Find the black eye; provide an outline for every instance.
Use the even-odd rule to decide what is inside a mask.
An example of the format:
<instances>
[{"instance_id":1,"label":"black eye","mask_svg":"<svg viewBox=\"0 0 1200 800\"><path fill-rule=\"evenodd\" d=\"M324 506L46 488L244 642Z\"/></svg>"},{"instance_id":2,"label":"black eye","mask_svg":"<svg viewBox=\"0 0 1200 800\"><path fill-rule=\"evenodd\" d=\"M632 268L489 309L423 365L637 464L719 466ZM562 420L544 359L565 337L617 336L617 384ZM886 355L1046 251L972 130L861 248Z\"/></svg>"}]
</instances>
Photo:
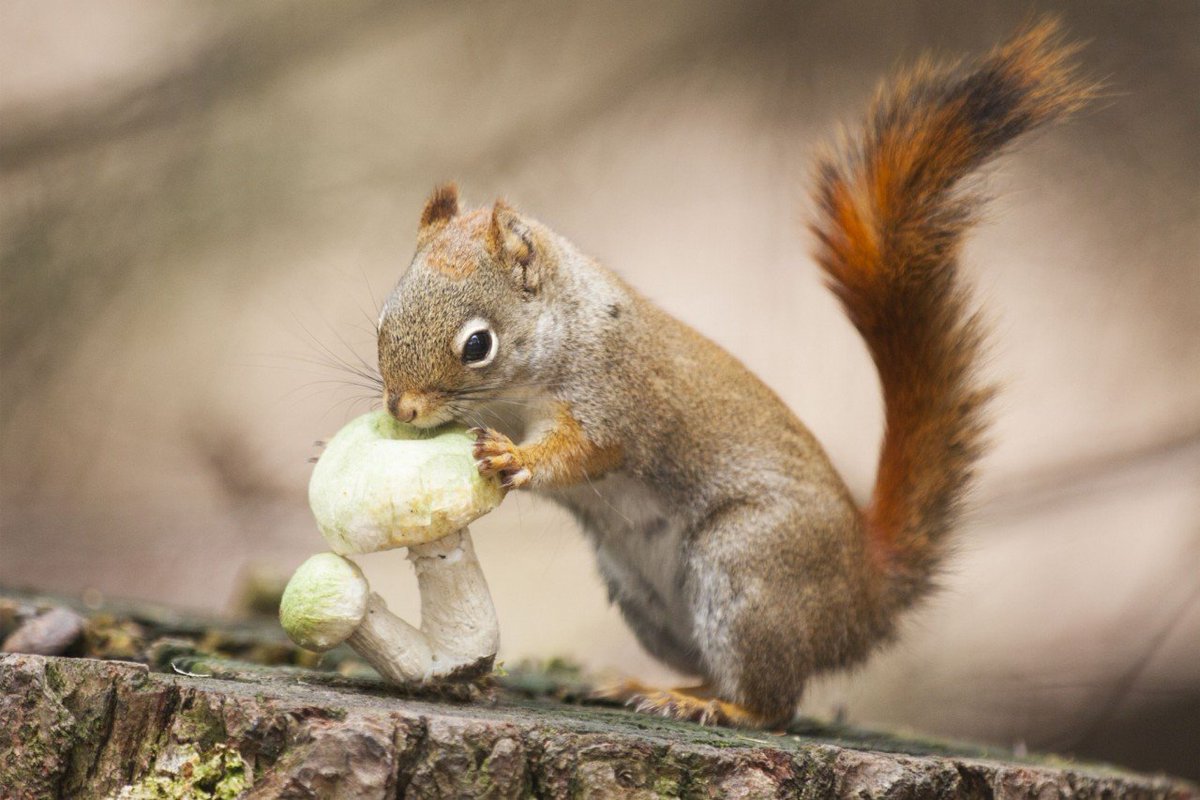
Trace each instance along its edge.
<instances>
[{"instance_id":1,"label":"black eye","mask_svg":"<svg viewBox=\"0 0 1200 800\"><path fill-rule=\"evenodd\" d=\"M478 362L488 357L492 347L492 337L489 331L481 330L470 334L464 344L462 354L462 361L467 364Z\"/></svg>"}]
</instances>

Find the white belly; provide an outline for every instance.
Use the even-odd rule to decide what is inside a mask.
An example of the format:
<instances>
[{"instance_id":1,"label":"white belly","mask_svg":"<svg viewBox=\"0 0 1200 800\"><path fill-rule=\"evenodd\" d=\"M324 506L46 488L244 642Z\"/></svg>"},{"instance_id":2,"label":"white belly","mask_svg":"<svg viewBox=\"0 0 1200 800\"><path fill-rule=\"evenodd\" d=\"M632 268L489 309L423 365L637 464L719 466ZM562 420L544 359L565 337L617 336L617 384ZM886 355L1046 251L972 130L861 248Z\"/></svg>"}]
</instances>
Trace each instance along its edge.
<instances>
[{"instance_id":1,"label":"white belly","mask_svg":"<svg viewBox=\"0 0 1200 800\"><path fill-rule=\"evenodd\" d=\"M650 611L665 612L674 627L681 624L680 634L690 630L689 617L681 590L684 535L685 526L648 487L620 472L572 488L546 493L576 513L595 548L600 570L608 582L612 599L624 605L630 603Z\"/></svg>"}]
</instances>

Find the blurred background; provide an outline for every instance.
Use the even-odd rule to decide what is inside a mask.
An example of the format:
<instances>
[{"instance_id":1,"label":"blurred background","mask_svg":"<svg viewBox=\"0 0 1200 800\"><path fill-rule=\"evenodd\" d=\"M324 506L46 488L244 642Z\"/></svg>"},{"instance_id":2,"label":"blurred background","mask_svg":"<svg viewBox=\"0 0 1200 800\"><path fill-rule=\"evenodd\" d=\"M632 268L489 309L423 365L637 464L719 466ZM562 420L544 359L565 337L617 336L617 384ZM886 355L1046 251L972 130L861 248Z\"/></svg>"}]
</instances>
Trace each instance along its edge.
<instances>
[{"instance_id":1,"label":"blurred background","mask_svg":"<svg viewBox=\"0 0 1200 800\"><path fill-rule=\"evenodd\" d=\"M469 204L505 197L575 241L663 306L726 346L769 382L817 433L859 497L869 493L882 423L876 378L861 343L817 278L803 226L809 159L840 122L856 123L880 77L927 50L955 56L987 49L1028 17L1029 2L703 2L301 3L258 0L233 4L2 0L0 29L0 584L164 601L203 610L230 610L247 575L267 569L284 576L322 545L304 500L314 443L374 402L336 363L375 363L370 321L410 258L422 200L438 181L457 179ZM1006 384L976 503L943 592L910 620L902 641L853 674L819 681L804 702L804 713L1065 752L1200 778L1200 320L1200 3L1180 2L1039 4L1064 16L1071 35L1087 40L1086 72L1109 81L1111 96L1069 125L1038 136L988 174L987 188L1001 196L967 246L966 267L995 326L991 375ZM567 655L595 671L677 680L642 652L606 600L586 543L566 514L520 494L473 528L501 616L504 661ZM401 613L416 615L415 583L401 552L363 558L371 582Z\"/></svg>"}]
</instances>

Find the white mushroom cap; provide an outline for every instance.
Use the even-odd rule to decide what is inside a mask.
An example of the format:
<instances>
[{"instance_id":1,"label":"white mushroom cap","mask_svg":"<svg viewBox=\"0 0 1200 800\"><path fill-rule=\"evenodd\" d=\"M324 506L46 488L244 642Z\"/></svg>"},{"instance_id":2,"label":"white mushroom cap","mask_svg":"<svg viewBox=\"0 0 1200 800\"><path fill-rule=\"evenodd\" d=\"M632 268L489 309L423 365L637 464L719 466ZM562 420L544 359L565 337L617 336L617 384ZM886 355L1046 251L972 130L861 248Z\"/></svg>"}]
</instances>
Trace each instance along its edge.
<instances>
[{"instance_id":1,"label":"white mushroom cap","mask_svg":"<svg viewBox=\"0 0 1200 800\"><path fill-rule=\"evenodd\" d=\"M319 528L335 553L356 554L431 542L459 530L497 506L505 495L498 478L480 476L473 454L474 438L461 427L448 426L426 431L400 422L381 410L361 416L347 424L327 445L315 467L309 485L309 502Z\"/></svg>"},{"instance_id":2,"label":"white mushroom cap","mask_svg":"<svg viewBox=\"0 0 1200 800\"><path fill-rule=\"evenodd\" d=\"M334 553L322 553L311 557L298 568L285 588L280 605L280 620L289 637L300 646L315 651L327 650L346 640L358 627L366 614L369 594L369 586L358 565Z\"/></svg>"}]
</instances>

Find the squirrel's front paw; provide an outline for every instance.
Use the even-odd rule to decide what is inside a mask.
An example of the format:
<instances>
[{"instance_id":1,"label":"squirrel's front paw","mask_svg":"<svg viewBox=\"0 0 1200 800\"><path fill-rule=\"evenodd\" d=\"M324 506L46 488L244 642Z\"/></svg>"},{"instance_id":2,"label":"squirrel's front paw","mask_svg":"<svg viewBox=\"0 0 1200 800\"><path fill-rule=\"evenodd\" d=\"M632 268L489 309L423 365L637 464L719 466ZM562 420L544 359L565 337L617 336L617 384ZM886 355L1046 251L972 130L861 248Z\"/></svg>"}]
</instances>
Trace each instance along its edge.
<instances>
[{"instance_id":1,"label":"squirrel's front paw","mask_svg":"<svg viewBox=\"0 0 1200 800\"><path fill-rule=\"evenodd\" d=\"M493 429L473 428L469 432L475 435L474 456L480 473L486 475L499 475L502 486L507 489L519 488L528 484L533 476L521 457L520 450L509 437Z\"/></svg>"}]
</instances>

